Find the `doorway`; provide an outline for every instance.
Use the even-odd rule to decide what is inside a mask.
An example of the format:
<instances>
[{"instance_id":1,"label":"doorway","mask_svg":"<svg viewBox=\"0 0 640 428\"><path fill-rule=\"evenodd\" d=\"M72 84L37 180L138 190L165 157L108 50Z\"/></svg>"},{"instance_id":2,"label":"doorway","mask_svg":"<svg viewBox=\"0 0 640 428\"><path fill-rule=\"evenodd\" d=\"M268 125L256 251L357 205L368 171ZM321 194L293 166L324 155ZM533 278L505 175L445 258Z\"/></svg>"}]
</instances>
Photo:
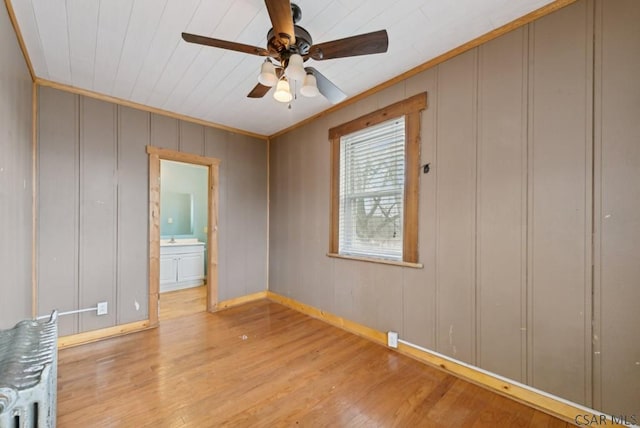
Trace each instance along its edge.
<instances>
[{"instance_id":1,"label":"doorway","mask_svg":"<svg viewBox=\"0 0 640 428\"><path fill-rule=\"evenodd\" d=\"M201 302L208 312L216 311L218 296L217 254L218 248L217 236L219 159L211 158L147 146L149 157L149 322L152 327L159 323L159 304L162 281L164 291L170 291L165 295L168 302L184 299L194 304ZM164 161L191 165L205 169L204 174L206 178L206 221L195 213L197 206L193 192L182 191L174 186L166 197L171 200L164 202L165 214L161 208L161 177L162 165ZM204 262L201 267L206 273L206 284L198 288L188 286L197 285L201 275L197 274L198 265L204 257ZM184 263L182 272L191 271L188 275L179 275L180 263ZM185 291L180 298L170 293L178 293L182 287ZM188 249L189 254L177 254ZM203 254L198 255L198 246ZM185 301L183 306L190 303Z\"/></svg>"}]
</instances>

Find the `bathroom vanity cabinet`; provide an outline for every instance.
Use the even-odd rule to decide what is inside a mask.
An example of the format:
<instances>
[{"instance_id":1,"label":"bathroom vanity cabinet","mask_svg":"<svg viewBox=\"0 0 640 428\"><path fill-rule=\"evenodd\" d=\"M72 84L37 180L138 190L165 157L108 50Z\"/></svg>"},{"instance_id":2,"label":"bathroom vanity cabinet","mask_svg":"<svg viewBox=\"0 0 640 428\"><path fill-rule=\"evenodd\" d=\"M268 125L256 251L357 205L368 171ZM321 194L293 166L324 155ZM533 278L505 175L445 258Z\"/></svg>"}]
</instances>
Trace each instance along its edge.
<instances>
[{"instance_id":1,"label":"bathroom vanity cabinet","mask_svg":"<svg viewBox=\"0 0 640 428\"><path fill-rule=\"evenodd\" d=\"M171 243L161 244L160 251L160 292L172 291L187 288L199 286L204 284L205 250L205 244L201 242L194 243Z\"/></svg>"}]
</instances>

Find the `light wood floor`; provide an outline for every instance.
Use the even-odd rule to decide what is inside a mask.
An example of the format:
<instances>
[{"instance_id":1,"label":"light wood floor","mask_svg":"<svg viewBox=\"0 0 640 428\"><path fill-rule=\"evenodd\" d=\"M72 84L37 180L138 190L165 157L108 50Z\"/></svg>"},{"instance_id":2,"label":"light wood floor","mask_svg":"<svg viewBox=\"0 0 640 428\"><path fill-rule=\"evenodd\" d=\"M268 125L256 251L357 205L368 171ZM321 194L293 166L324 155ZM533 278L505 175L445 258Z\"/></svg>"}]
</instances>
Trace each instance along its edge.
<instances>
[{"instance_id":1,"label":"light wood floor","mask_svg":"<svg viewBox=\"0 0 640 428\"><path fill-rule=\"evenodd\" d=\"M161 293L159 303L159 320L161 321L181 317L183 316L206 311L206 300L207 294L206 289L206 285L195 287L174 291Z\"/></svg>"},{"instance_id":2,"label":"light wood floor","mask_svg":"<svg viewBox=\"0 0 640 428\"><path fill-rule=\"evenodd\" d=\"M264 427L294 426L311 427L464 427L505 427L509 426L564 427L568 424L334 327L272 302L257 301L213 314L204 312L164 321L157 329L59 351L58 427L215 427L219 426Z\"/></svg>"}]
</instances>

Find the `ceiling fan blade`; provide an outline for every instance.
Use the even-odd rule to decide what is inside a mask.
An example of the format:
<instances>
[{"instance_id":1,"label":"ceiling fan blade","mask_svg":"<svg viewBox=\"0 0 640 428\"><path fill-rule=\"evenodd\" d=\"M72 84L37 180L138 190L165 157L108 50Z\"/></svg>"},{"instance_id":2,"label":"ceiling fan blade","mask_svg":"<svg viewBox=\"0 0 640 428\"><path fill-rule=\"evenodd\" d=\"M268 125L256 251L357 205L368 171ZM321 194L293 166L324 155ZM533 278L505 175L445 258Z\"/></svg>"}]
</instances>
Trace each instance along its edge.
<instances>
[{"instance_id":1,"label":"ceiling fan blade","mask_svg":"<svg viewBox=\"0 0 640 428\"><path fill-rule=\"evenodd\" d=\"M371 54L387 52L388 46L388 36L386 30L382 30L374 32L368 33L314 45L310 49L309 56L316 60L322 60Z\"/></svg>"},{"instance_id":2,"label":"ceiling fan blade","mask_svg":"<svg viewBox=\"0 0 640 428\"><path fill-rule=\"evenodd\" d=\"M248 93L247 97L252 98L261 98L265 96L269 91L271 87L263 85L259 83ZM275 70L276 76L280 79L284 71L281 67L276 67Z\"/></svg>"},{"instance_id":3,"label":"ceiling fan blade","mask_svg":"<svg viewBox=\"0 0 640 428\"><path fill-rule=\"evenodd\" d=\"M248 93L247 97L252 98L261 98L265 96L269 91L271 87L263 85L259 83Z\"/></svg>"},{"instance_id":4,"label":"ceiling fan blade","mask_svg":"<svg viewBox=\"0 0 640 428\"><path fill-rule=\"evenodd\" d=\"M312 73L315 76L319 92L333 104L337 104L347 98L347 95L343 92L334 84L321 73L313 67L306 67L305 70Z\"/></svg>"},{"instance_id":5,"label":"ceiling fan blade","mask_svg":"<svg viewBox=\"0 0 640 428\"><path fill-rule=\"evenodd\" d=\"M292 15L291 4L289 0L265 0L266 5L275 34L286 47L287 47L295 43L295 38L294 23Z\"/></svg>"},{"instance_id":6,"label":"ceiling fan blade","mask_svg":"<svg viewBox=\"0 0 640 428\"><path fill-rule=\"evenodd\" d=\"M211 38L203 36L186 33L182 32L182 37L186 42L209 46L230 50L250 54L261 56L268 56L269 53L266 49L249 45L223 40Z\"/></svg>"}]
</instances>

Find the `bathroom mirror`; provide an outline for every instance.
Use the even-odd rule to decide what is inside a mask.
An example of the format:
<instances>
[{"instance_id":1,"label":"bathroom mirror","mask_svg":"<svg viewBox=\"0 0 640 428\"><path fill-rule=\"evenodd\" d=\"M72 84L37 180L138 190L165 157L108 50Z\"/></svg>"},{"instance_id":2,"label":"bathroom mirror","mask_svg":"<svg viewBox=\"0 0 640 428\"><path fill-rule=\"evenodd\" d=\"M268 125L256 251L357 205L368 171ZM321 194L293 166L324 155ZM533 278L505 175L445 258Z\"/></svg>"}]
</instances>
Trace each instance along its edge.
<instances>
[{"instance_id":1,"label":"bathroom mirror","mask_svg":"<svg viewBox=\"0 0 640 428\"><path fill-rule=\"evenodd\" d=\"M193 234L193 194L166 191L162 193L160 210L161 216L161 236L168 236L189 235Z\"/></svg>"}]
</instances>

